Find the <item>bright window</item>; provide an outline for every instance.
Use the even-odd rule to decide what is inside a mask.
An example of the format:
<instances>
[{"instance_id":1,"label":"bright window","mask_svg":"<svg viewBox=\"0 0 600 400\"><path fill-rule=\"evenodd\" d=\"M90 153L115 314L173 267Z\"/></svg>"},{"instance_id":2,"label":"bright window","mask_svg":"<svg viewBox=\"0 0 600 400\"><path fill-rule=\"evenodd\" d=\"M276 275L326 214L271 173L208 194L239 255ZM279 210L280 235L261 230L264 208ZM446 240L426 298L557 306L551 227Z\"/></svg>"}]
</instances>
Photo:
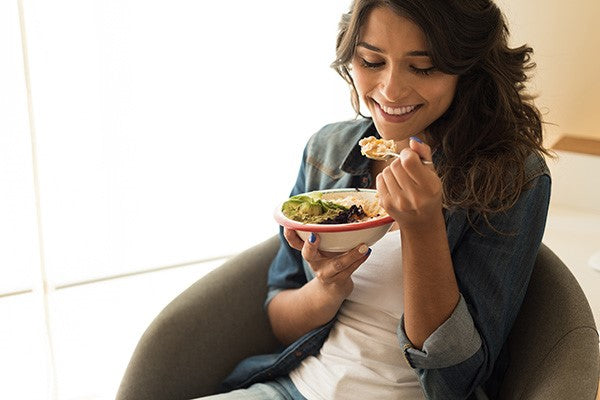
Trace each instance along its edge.
<instances>
[{"instance_id":1,"label":"bright window","mask_svg":"<svg viewBox=\"0 0 600 400\"><path fill-rule=\"evenodd\" d=\"M192 0L15 0L0 2L0 102L0 188L0 314L14 322L0 329L0 354L0 376L18 375L0 388L0 398L14 398L14 392L30 398L92 398L104 374L85 374L91 353L86 351L92 331L112 334L109 342L94 341L94 354L121 362L104 371L122 369L133 334L110 330L136 311L150 318L155 311L141 310L146 300L130 295L125 283L110 296L98 286L79 284L140 271L210 260L238 252L277 233L272 214L277 203L287 196L295 180L304 144L310 135L327 123L354 117L346 85L331 68L338 20L351 1L326 2L315 0L293 3L278 0L211 2ZM42 266L47 273L48 296L41 296ZM28 106L27 77L31 85L31 110ZM28 55L29 75L24 62L23 44ZM154 296L150 288L136 296ZM75 373L69 372L73 364L81 365ZM77 293L82 293L86 301L79 303ZM20 14L25 24L21 37Z\"/></svg>"},{"instance_id":2,"label":"bright window","mask_svg":"<svg viewBox=\"0 0 600 400\"><path fill-rule=\"evenodd\" d=\"M327 122L353 117L345 84L328 66L333 59L337 23L346 2L305 1L299 6L277 0L266 1L202 2L195 0L159 1L123 0L27 0L28 34L35 116L38 139L42 207L47 266L52 283L60 284L107 275L231 254L275 233L277 227L271 216L274 206L283 196L287 196L294 182L306 138Z\"/></svg>"}]
</instances>

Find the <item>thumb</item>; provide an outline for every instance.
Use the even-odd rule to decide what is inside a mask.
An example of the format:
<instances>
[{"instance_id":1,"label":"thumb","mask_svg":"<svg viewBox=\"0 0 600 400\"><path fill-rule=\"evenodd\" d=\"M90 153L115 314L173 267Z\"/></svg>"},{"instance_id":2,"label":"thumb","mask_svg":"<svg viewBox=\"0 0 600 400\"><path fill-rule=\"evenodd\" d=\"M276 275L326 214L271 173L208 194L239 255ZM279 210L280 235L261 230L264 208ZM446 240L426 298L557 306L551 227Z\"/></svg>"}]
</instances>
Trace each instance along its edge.
<instances>
[{"instance_id":1,"label":"thumb","mask_svg":"<svg viewBox=\"0 0 600 400\"><path fill-rule=\"evenodd\" d=\"M430 146L423 142L422 140L415 136L410 137L409 145L412 150L416 152L424 163L425 164L431 164L432 158L432 154Z\"/></svg>"},{"instance_id":2,"label":"thumb","mask_svg":"<svg viewBox=\"0 0 600 400\"><path fill-rule=\"evenodd\" d=\"M314 233L310 233L302 248L301 252L303 257L307 261L312 261L318 258L320 254L319 255L319 251L320 237Z\"/></svg>"}]
</instances>

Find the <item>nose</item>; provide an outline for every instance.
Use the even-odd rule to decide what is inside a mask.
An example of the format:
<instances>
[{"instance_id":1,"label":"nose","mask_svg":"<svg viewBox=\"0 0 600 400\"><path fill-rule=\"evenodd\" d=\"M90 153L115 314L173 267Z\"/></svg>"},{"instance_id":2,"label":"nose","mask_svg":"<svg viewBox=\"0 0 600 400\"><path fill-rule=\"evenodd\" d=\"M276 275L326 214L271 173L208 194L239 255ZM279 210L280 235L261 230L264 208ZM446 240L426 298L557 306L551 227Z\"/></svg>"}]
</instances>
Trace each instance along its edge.
<instances>
[{"instance_id":1,"label":"nose","mask_svg":"<svg viewBox=\"0 0 600 400\"><path fill-rule=\"evenodd\" d=\"M409 93L411 89L408 77L399 70L392 68L388 68L383 75L380 85L380 91L386 100L393 103L401 99Z\"/></svg>"}]
</instances>

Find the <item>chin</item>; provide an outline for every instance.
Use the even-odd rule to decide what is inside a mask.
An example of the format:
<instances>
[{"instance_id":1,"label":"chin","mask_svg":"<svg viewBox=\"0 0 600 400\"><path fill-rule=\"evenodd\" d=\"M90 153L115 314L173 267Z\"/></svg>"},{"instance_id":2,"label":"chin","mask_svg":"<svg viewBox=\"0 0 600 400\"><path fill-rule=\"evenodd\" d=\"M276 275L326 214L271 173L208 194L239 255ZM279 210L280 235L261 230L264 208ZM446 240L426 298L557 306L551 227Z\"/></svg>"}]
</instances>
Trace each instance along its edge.
<instances>
[{"instance_id":1,"label":"chin","mask_svg":"<svg viewBox=\"0 0 600 400\"><path fill-rule=\"evenodd\" d=\"M379 123L376 121L374 121L376 129L382 138L389 140L401 141L409 138L417 133L403 127L394 126L384 123Z\"/></svg>"}]
</instances>

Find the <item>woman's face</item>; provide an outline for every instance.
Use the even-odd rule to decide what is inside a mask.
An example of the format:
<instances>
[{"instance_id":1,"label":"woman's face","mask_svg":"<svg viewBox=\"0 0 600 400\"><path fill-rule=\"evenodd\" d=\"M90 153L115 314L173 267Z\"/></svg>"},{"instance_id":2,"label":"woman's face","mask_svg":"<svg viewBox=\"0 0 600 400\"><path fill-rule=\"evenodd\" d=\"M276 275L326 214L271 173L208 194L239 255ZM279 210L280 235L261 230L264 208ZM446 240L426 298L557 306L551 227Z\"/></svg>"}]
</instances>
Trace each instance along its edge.
<instances>
[{"instance_id":1,"label":"woman's face","mask_svg":"<svg viewBox=\"0 0 600 400\"><path fill-rule=\"evenodd\" d=\"M385 7L372 9L360 33L351 68L353 80L362 102L369 110L378 131L383 138L404 141L410 137L421 133L447 110L454 98L458 77L440 72L433 66L428 50L424 33L416 24Z\"/></svg>"}]
</instances>

